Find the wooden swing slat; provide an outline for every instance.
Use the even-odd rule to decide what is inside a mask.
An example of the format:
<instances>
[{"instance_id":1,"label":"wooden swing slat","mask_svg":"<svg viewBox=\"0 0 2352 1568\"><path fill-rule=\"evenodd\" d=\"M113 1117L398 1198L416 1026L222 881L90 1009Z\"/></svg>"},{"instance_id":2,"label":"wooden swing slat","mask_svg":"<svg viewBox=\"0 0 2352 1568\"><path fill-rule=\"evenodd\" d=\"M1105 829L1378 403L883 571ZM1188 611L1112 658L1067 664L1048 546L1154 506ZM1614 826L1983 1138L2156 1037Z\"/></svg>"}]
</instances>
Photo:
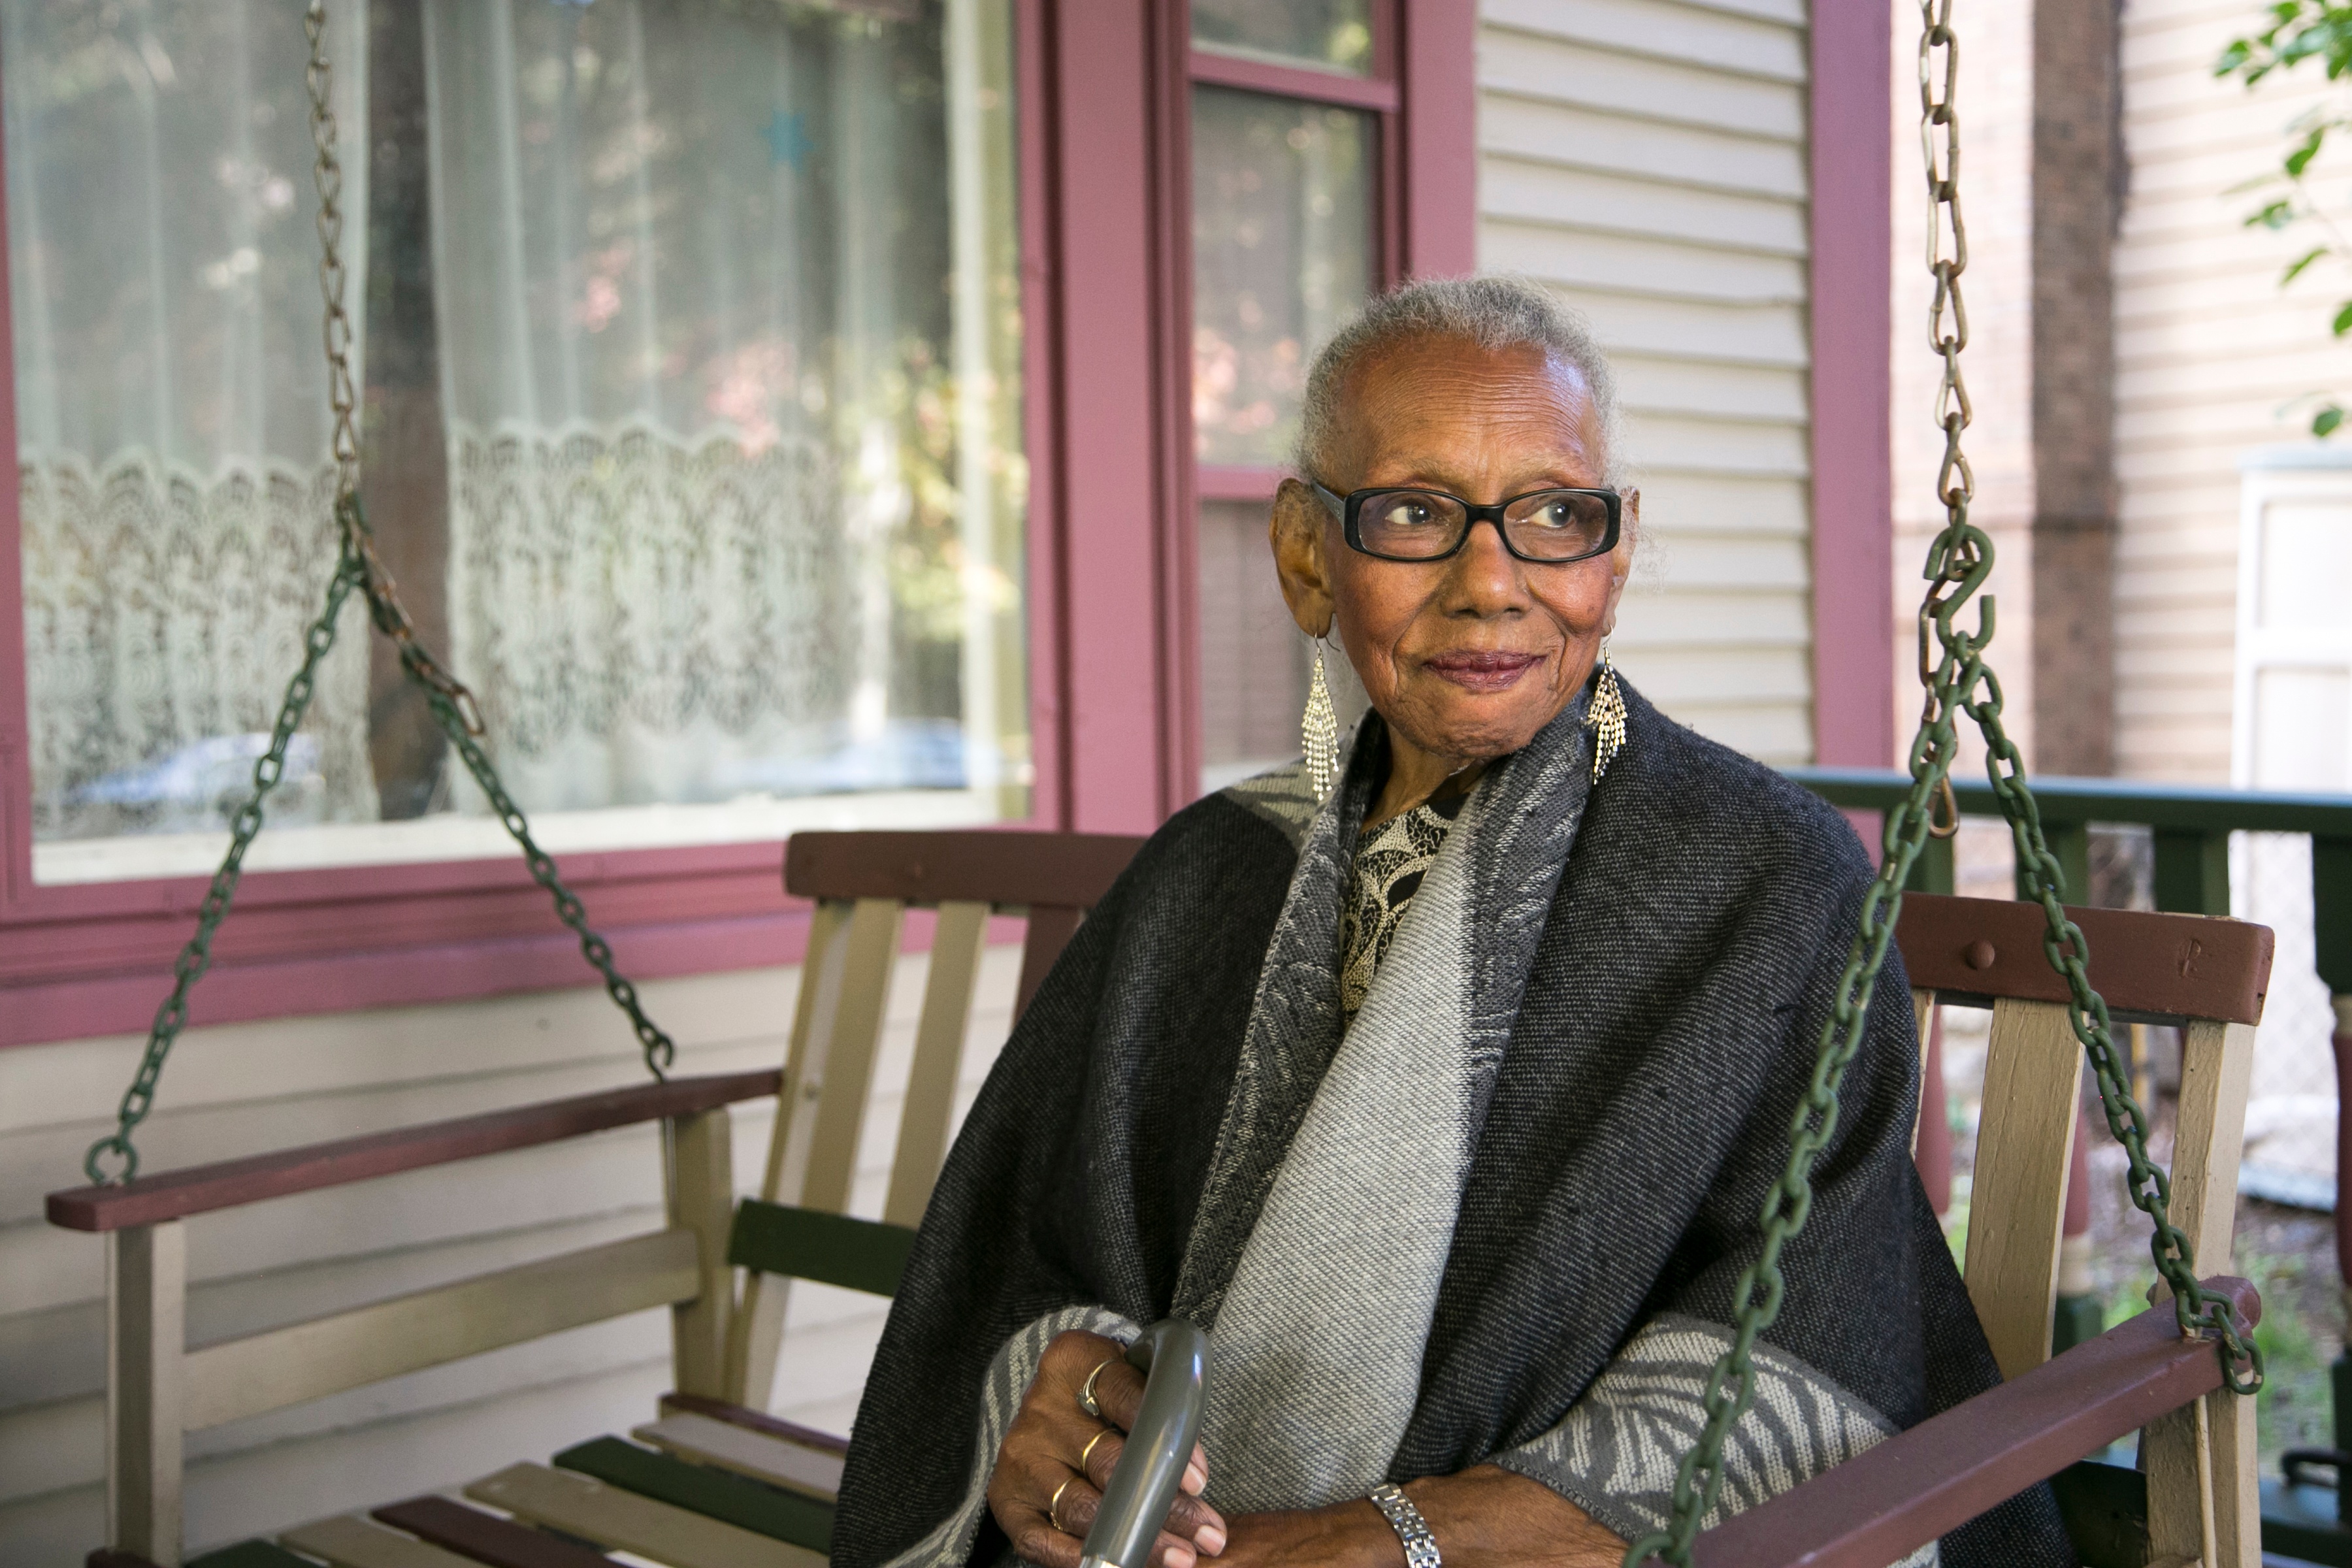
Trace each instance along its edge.
<instances>
[{"instance_id":1,"label":"wooden swing slat","mask_svg":"<svg viewBox=\"0 0 2352 1568\"><path fill-rule=\"evenodd\" d=\"M186 1352L185 1427L218 1425L577 1326L695 1298L702 1288L698 1237L689 1230L668 1228L377 1302Z\"/></svg>"},{"instance_id":2,"label":"wooden swing slat","mask_svg":"<svg viewBox=\"0 0 2352 1568\"><path fill-rule=\"evenodd\" d=\"M2076 1125L2084 1054L2063 1005L2001 998L1995 1004L1987 1057L1971 1211L2000 1216L1998 1226L1969 1226L1963 1278L2003 1377L2015 1378L2049 1359L2064 1203Z\"/></svg>"},{"instance_id":3,"label":"wooden swing slat","mask_svg":"<svg viewBox=\"0 0 2352 1568\"><path fill-rule=\"evenodd\" d=\"M727 1469L698 1464L613 1437L602 1437L554 1455L554 1466L715 1520L822 1553L829 1551L833 1510L830 1498L823 1501L778 1489Z\"/></svg>"},{"instance_id":4,"label":"wooden swing slat","mask_svg":"<svg viewBox=\"0 0 2352 1568\"><path fill-rule=\"evenodd\" d=\"M731 1401L709 1399L679 1393L663 1394L658 1402L663 1417L684 1413L705 1415L714 1420L773 1436L790 1443L827 1451L838 1456L846 1455L848 1439L742 1406Z\"/></svg>"},{"instance_id":5,"label":"wooden swing slat","mask_svg":"<svg viewBox=\"0 0 2352 1568\"><path fill-rule=\"evenodd\" d=\"M307 1560L268 1541L256 1539L220 1548L191 1560L186 1568L316 1568Z\"/></svg>"},{"instance_id":6,"label":"wooden swing slat","mask_svg":"<svg viewBox=\"0 0 2352 1568\"><path fill-rule=\"evenodd\" d=\"M825 1568L823 1554L596 1481L575 1473L527 1463L515 1465L464 1488L467 1497L604 1547L624 1550L677 1568Z\"/></svg>"},{"instance_id":7,"label":"wooden swing slat","mask_svg":"<svg viewBox=\"0 0 2352 1568\"><path fill-rule=\"evenodd\" d=\"M667 1215L672 1231L694 1237L696 1281L690 1296L672 1299L673 1372L681 1387L694 1393L715 1395L724 1391L728 1334L735 1283L726 1251L732 1216L734 1179L730 1112L723 1106L671 1120L666 1186Z\"/></svg>"},{"instance_id":8,"label":"wooden swing slat","mask_svg":"<svg viewBox=\"0 0 2352 1568\"><path fill-rule=\"evenodd\" d=\"M2254 1402L2223 1390L2152 1424L2142 1443L2148 1479L2151 1558L2193 1557L2207 1564L2261 1563L2259 1486ZM2218 1261L2231 1257L2245 1108L2250 1089L2255 1031L2252 1024L2198 1020L2184 1028L2169 1211L2192 1256Z\"/></svg>"},{"instance_id":9,"label":"wooden swing slat","mask_svg":"<svg viewBox=\"0 0 2352 1568\"><path fill-rule=\"evenodd\" d=\"M895 1296L917 1233L912 1228L830 1213L747 1199L739 1205L727 1253L728 1262L767 1275L790 1277L882 1296Z\"/></svg>"},{"instance_id":10,"label":"wooden swing slat","mask_svg":"<svg viewBox=\"0 0 2352 1568\"><path fill-rule=\"evenodd\" d=\"M257 1156L194 1166L114 1186L86 1186L51 1193L46 1202L48 1221L64 1228L103 1233L545 1143L774 1095L782 1078L775 1070L678 1079L314 1144Z\"/></svg>"},{"instance_id":11,"label":"wooden swing slat","mask_svg":"<svg viewBox=\"0 0 2352 1568\"><path fill-rule=\"evenodd\" d=\"M831 1504L837 1495L844 1466L840 1451L790 1441L706 1415L681 1413L633 1429L631 1436L697 1463L731 1470L769 1485L786 1488Z\"/></svg>"},{"instance_id":12,"label":"wooden swing slat","mask_svg":"<svg viewBox=\"0 0 2352 1568\"><path fill-rule=\"evenodd\" d=\"M2220 1360L2213 1343L2180 1338L2172 1308L2167 1303L1910 1429L1699 1535L1694 1545L1694 1568L1880 1568L2134 1430L2222 1386ZM2243 1279L2215 1276L2204 1287L2233 1302L2250 1325L2260 1320L2260 1295Z\"/></svg>"},{"instance_id":13,"label":"wooden swing slat","mask_svg":"<svg viewBox=\"0 0 2352 1568\"><path fill-rule=\"evenodd\" d=\"M946 1152L964 1047L991 910L984 901L955 900L940 904L929 952L929 973L883 1218L911 1232L919 1223Z\"/></svg>"},{"instance_id":14,"label":"wooden swing slat","mask_svg":"<svg viewBox=\"0 0 2352 1568\"><path fill-rule=\"evenodd\" d=\"M594 1551L520 1523L499 1518L437 1495L427 1495L371 1510L373 1519L493 1568L614 1568L612 1560Z\"/></svg>"},{"instance_id":15,"label":"wooden swing slat","mask_svg":"<svg viewBox=\"0 0 2352 1568\"><path fill-rule=\"evenodd\" d=\"M810 831L793 835L786 846L784 888L795 897L822 900L888 899L919 906L960 901L986 902L1000 910L1012 906L1093 907L1146 842L1139 836L992 830L953 834L932 831Z\"/></svg>"},{"instance_id":16,"label":"wooden swing slat","mask_svg":"<svg viewBox=\"0 0 2352 1568\"><path fill-rule=\"evenodd\" d=\"M280 1542L339 1568L479 1568L475 1559L466 1558L405 1534L398 1533L352 1515L316 1521L279 1534Z\"/></svg>"}]
</instances>

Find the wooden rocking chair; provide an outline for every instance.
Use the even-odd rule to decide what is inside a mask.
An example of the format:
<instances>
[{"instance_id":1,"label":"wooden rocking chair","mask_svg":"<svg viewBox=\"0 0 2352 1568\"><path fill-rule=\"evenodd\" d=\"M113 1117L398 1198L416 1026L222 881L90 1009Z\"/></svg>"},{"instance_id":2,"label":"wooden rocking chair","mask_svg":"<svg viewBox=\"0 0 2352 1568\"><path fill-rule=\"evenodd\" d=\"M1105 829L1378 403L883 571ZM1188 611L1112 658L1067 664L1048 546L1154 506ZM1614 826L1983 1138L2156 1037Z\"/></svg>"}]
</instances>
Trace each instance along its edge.
<instances>
[{"instance_id":1,"label":"wooden rocking chair","mask_svg":"<svg viewBox=\"0 0 2352 1568\"><path fill-rule=\"evenodd\" d=\"M190 1568L610 1568L609 1548L683 1568L816 1568L826 1547L844 1441L766 1417L791 1279L891 1294L943 1155L977 966L991 915L1028 915L1017 1010L1139 839L1008 833L803 834L791 844L786 888L817 902L785 1069L648 1086L52 1194L52 1222L107 1235L109 1249L109 1510L111 1547L91 1553L93 1568L178 1565L182 1433L653 1305L672 1306L676 1388L650 1424L498 1472L461 1489L300 1527L205 1554ZM1699 1538L1695 1561L1716 1568L1876 1568L2141 1426L2147 1473L2075 1467L2060 1487L2086 1563L2259 1568L2252 1405L2222 1392L2213 1347L2179 1338L2168 1304L2051 1361L2051 1310L2082 1060L2032 905L1910 896L1898 931L1923 1024L1933 1002L1994 1009L1966 1278L2009 1383ZM184 1346L184 1218L199 1213L656 1119L665 1121L669 1223L662 1231L220 1344ZM2270 931L2226 921L2078 910L2098 985L2120 1017L2185 1025L2172 1214L2202 1258L2227 1258L2252 1035L2270 967ZM854 1158L905 910L936 906L930 967L883 1221L846 1215ZM782 1093L761 1194L731 1203L727 1105ZM2260 1301L2242 1281L2223 1283L2251 1319Z\"/></svg>"}]
</instances>

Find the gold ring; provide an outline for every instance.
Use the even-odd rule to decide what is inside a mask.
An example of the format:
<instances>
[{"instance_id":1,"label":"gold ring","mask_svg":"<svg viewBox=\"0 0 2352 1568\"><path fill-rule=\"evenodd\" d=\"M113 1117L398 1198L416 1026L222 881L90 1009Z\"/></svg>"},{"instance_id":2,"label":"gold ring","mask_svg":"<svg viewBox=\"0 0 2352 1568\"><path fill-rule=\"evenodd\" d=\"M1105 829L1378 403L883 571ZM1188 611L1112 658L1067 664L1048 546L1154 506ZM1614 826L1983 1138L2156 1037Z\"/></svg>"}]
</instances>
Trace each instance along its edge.
<instances>
[{"instance_id":1,"label":"gold ring","mask_svg":"<svg viewBox=\"0 0 2352 1568\"><path fill-rule=\"evenodd\" d=\"M1082 1472L1089 1473L1088 1465L1093 1448L1107 1437L1112 1435L1112 1428L1106 1426L1091 1438L1082 1450L1078 1469Z\"/></svg>"},{"instance_id":2,"label":"gold ring","mask_svg":"<svg viewBox=\"0 0 2352 1568\"><path fill-rule=\"evenodd\" d=\"M1097 1383L1100 1373L1108 1367L1121 1361L1124 1357L1116 1355L1102 1361L1092 1369L1085 1380L1078 1399L1078 1404L1083 1413L1091 1418L1099 1420L1104 1416L1096 1394Z\"/></svg>"},{"instance_id":3,"label":"gold ring","mask_svg":"<svg viewBox=\"0 0 2352 1568\"><path fill-rule=\"evenodd\" d=\"M1057 1532L1067 1534L1068 1531L1059 1523L1057 1513L1059 1500L1067 1487L1079 1478L1074 1475L1066 1479L1055 1489L1049 1502L1048 1513L1049 1522Z\"/></svg>"}]
</instances>

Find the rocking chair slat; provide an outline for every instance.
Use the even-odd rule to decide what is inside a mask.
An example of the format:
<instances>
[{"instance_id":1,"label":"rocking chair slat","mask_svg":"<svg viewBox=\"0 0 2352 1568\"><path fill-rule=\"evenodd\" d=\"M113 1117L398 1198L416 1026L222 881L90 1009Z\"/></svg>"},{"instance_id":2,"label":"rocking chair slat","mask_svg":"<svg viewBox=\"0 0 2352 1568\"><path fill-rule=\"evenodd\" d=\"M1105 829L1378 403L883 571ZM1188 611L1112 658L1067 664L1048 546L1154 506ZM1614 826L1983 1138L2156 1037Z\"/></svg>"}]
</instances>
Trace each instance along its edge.
<instances>
[{"instance_id":1,"label":"rocking chair slat","mask_svg":"<svg viewBox=\"0 0 2352 1568\"><path fill-rule=\"evenodd\" d=\"M1698 1536L1692 1561L1699 1568L1881 1568L2137 1427L2221 1387L2221 1363L2213 1343L2180 1338L2171 1307L2167 1303L1953 1408ZM2260 1297L2246 1280L2216 1277L2204 1286L2233 1301L2249 1324L2260 1321Z\"/></svg>"}]
</instances>

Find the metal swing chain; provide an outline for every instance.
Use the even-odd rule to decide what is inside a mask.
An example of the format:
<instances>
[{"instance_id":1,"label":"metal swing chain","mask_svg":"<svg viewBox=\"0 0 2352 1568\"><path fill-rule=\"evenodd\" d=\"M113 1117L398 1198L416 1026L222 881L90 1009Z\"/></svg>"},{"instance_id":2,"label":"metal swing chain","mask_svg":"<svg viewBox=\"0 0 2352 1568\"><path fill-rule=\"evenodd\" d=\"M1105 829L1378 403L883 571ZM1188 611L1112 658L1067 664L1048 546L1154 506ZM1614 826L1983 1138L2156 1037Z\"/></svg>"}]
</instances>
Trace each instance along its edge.
<instances>
[{"instance_id":1,"label":"metal swing chain","mask_svg":"<svg viewBox=\"0 0 2352 1568\"><path fill-rule=\"evenodd\" d=\"M2093 1068L2108 1128L2128 1153L2130 1198L2152 1221L2151 1256L2174 1300L2182 1334L2207 1333L2217 1339L2226 1385L2242 1395L2259 1390L2263 1359L2228 1302L2200 1289L2184 1235L2168 1219L2169 1181L2146 1156L2146 1114L2130 1094L2104 1002L2087 981L2087 942L2061 907L2062 869L2047 844L2020 754L2003 725L2000 685L1983 659L1996 626L1992 597L1980 600L1974 631L1956 625L1958 609L1980 591L1994 564L1991 539L1968 519L1974 482L1961 443L1972 414L1959 360L1969 334L1959 280L1968 258L1958 186L1958 53L1948 0L1923 0L1919 68L1923 147L1931 206L1927 256L1935 284L1929 342L1943 367L1935 416L1946 440L1936 487L1948 521L1931 545L1924 575L1929 584L1916 623L1924 710L1907 757L1913 786L1886 824L1881 871L1868 890L1831 1015L1822 1026L1811 1082L1791 1121L1790 1161L1762 1205L1760 1253L1736 1286L1732 1342L1712 1368L1703 1398L1706 1424L1678 1468L1668 1525L1631 1543L1622 1562L1635 1568L1654 1555L1686 1568L1692 1542L1720 1493L1723 1447L1753 1398L1752 1357L1756 1339L1775 1321L1786 1291L1778 1258L1810 1215L1811 1167L1837 1125L1840 1084L1864 1037L1874 985L1895 931L1904 888L1928 837L1948 835L1956 822L1948 780L1958 750L1957 714L1975 720L1989 746L1988 770L2032 892L2045 912L2044 954L2069 984L2069 1021Z\"/></svg>"},{"instance_id":2,"label":"metal swing chain","mask_svg":"<svg viewBox=\"0 0 2352 1568\"><path fill-rule=\"evenodd\" d=\"M553 860L537 845L522 811L505 789L478 739L485 731L474 697L422 645L379 553L358 497L360 447L355 426L357 395L349 360L352 331L344 301L346 273L341 256L342 181L331 100L332 71L324 49L325 0L310 0L303 21L310 52L306 70L314 146L325 353L337 487L333 502L340 548L320 615L306 630L304 661L286 689L268 748L254 767L251 794L232 822L231 843L200 907L195 931L174 962L174 986L153 1020L140 1066L119 1107L116 1131L95 1142L85 1154L84 1172L97 1184L122 1184L135 1177L140 1161L131 1135L148 1115L164 1063L188 1019L188 994L210 966L212 943L232 904L248 849L263 826L265 801L282 778L287 751L313 696L318 669L336 641L338 617L353 589L361 590L375 626L395 645L402 668L424 693L430 712L520 848L533 880L551 896L557 918L578 938L583 957L602 975L608 994L629 1018L649 1071L659 1081L675 1059L675 1042L646 1016L634 985L616 971L609 943L587 923L585 907L562 881Z\"/></svg>"}]
</instances>

